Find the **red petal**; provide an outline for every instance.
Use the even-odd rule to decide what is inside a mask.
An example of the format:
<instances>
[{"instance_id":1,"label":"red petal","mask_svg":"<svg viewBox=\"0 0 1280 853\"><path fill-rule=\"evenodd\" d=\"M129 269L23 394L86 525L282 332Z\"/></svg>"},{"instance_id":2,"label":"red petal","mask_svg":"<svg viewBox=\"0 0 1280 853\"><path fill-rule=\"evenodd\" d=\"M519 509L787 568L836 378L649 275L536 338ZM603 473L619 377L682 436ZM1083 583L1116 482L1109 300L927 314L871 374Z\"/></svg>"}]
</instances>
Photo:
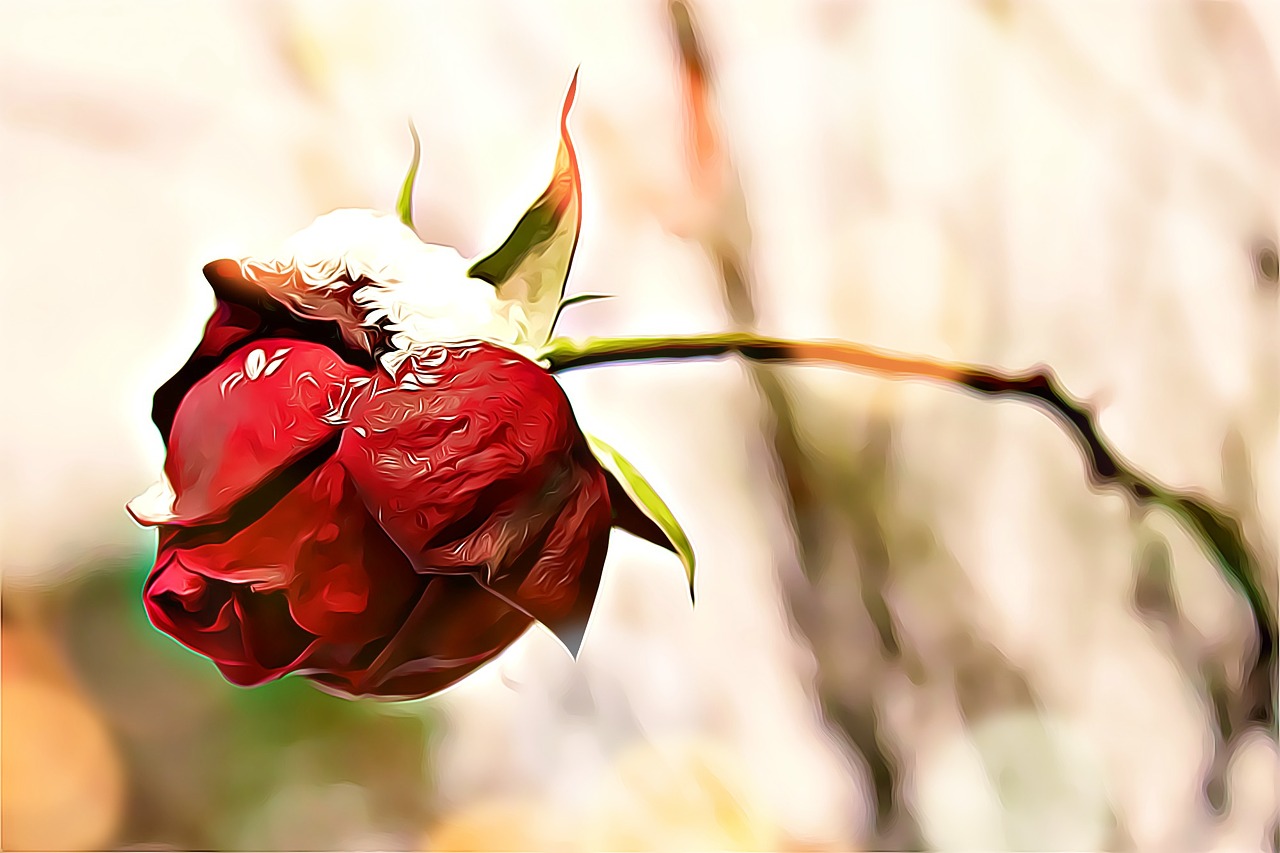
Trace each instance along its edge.
<instances>
[{"instance_id":1,"label":"red petal","mask_svg":"<svg viewBox=\"0 0 1280 853\"><path fill-rule=\"evenodd\" d=\"M611 517L607 483L603 471L583 468L570 498L553 522L545 539L536 549L531 549L532 565L522 561L489 578L488 586L519 609L546 625L576 655L597 593L607 549Z\"/></svg>"},{"instance_id":2,"label":"red petal","mask_svg":"<svg viewBox=\"0 0 1280 853\"><path fill-rule=\"evenodd\" d=\"M368 513L336 460L315 471L253 524L221 540L218 528L162 528L160 554L145 596L152 623L195 650L212 658L228 680L247 686L292 672L305 675L332 693L404 697L423 697L450 685L501 652L526 630L531 620L468 578L424 577L416 572Z\"/></svg>"},{"instance_id":3,"label":"red petal","mask_svg":"<svg viewBox=\"0 0 1280 853\"><path fill-rule=\"evenodd\" d=\"M174 509L177 525L205 524L225 520L236 503L280 471L337 434L339 427L325 419L367 374L363 370L344 361L325 346L304 341L273 338L259 340L235 352L193 385L177 409L165 470L177 496Z\"/></svg>"},{"instance_id":4,"label":"red petal","mask_svg":"<svg viewBox=\"0 0 1280 853\"><path fill-rule=\"evenodd\" d=\"M479 567L499 565L522 551L561 507L568 495L564 485L570 472L569 454L580 437L567 399L557 382L537 365L497 346L487 344L437 348L433 353L409 361L395 378L382 374L375 378L372 391L355 402L336 457L349 471L367 506L418 570L426 572L473 572Z\"/></svg>"},{"instance_id":5,"label":"red petal","mask_svg":"<svg viewBox=\"0 0 1280 853\"><path fill-rule=\"evenodd\" d=\"M330 692L347 696L374 696L403 699L420 698L436 693L455 683L501 653L527 630L532 620L482 588L474 579L465 577L436 576L427 579L421 596L397 633L373 662L363 669L309 674L311 678Z\"/></svg>"},{"instance_id":6,"label":"red petal","mask_svg":"<svg viewBox=\"0 0 1280 853\"><path fill-rule=\"evenodd\" d=\"M268 337L309 340L342 352L348 360L372 367L372 361L366 352L352 350L343 340L339 328L331 321L305 319L294 314L257 283L244 277L239 262L223 259L206 264L203 271L217 299L215 310L196 349L183 367L155 393L153 403L152 418L167 445L169 441L176 410L193 385L218 366L234 347L246 345L257 338Z\"/></svg>"},{"instance_id":7,"label":"red petal","mask_svg":"<svg viewBox=\"0 0 1280 853\"><path fill-rule=\"evenodd\" d=\"M336 458L347 468L370 510L419 571L432 574L467 573L520 611L547 624L575 651L594 599L607 546L611 515L607 480L578 429L567 399L555 379L530 361L491 345L440 348L433 354L410 361L396 377L376 377L371 392L353 404L350 426L343 436Z\"/></svg>"},{"instance_id":8,"label":"red petal","mask_svg":"<svg viewBox=\"0 0 1280 853\"><path fill-rule=\"evenodd\" d=\"M219 299L214 312L207 324L204 335L196 350L180 370L155 392L153 401L152 418L166 443L169 439L176 411L182 400L193 384L213 370L233 347L244 342L264 327L263 318L251 308Z\"/></svg>"},{"instance_id":9,"label":"red petal","mask_svg":"<svg viewBox=\"0 0 1280 853\"><path fill-rule=\"evenodd\" d=\"M148 582L144 602L153 624L190 648L212 659L227 678L237 684L248 686L276 678L288 671L308 653L314 638L299 629L282 611L283 597L277 594L269 597L258 595L252 622L246 619L241 597L246 590L242 587L207 578L189 568L178 554L172 553L162 557ZM251 635L269 638L269 642L253 642Z\"/></svg>"},{"instance_id":10,"label":"red petal","mask_svg":"<svg viewBox=\"0 0 1280 853\"><path fill-rule=\"evenodd\" d=\"M161 552L176 551L184 563L205 578L240 585L256 594L283 590L292 621L300 628L331 643L367 643L394 634L424 583L370 515L338 463L331 461L317 469L251 525L219 541L217 531L194 529L174 532L162 543Z\"/></svg>"}]
</instances>

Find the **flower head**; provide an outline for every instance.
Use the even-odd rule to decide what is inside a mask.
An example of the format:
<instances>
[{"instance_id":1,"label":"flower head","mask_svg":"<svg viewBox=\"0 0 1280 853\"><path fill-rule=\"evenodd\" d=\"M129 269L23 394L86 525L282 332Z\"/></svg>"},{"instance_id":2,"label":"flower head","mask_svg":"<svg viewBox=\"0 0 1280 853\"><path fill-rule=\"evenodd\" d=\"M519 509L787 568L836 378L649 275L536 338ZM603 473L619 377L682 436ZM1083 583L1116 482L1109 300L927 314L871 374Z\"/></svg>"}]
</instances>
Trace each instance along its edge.
<instances>
[{"instance_id":1,"label":"flower head","mask_svg":"<svg viewBox=\"0 0 1280 853\"><path fill-rule=\"evenodd\" d=\"M537 620L576 651L599 585L611 527L616 525L672 548L671 535L652 520L654 500L637 494L638 475L610 450L583 435L560 384L533 359L550 335L577 239L581 195L572 148L564 121L553 182L496 252L470 263L451 248L426 244L400 218L371 211L341 210L319 218L270 257L216 261L204 268L218 304L190 360L156 394L152 416L168 447L162 481L128 507L138 522L159 528L159 549L145 589L145 607L155 626L213 660L230 681L249 686L295 672L338 694L418 698L450 685L505 649Z\"/></svg>"}]
</instances>

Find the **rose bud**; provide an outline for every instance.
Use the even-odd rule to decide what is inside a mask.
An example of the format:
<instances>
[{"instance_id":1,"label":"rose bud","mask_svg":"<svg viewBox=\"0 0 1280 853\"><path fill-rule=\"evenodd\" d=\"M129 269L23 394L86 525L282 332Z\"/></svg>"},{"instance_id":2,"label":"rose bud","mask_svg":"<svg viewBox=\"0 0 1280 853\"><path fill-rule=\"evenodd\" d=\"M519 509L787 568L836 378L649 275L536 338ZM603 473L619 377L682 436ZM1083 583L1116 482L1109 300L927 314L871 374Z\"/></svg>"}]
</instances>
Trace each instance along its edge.
<instances>
[{"instance_id":1,"label":"rose bud","mask_svg":"<svg viewBox=\"0 0 1280 853\"><path fill-rule=\"evenodd\" d=\"M163 480L128 506L136 521L159 528L158 554L143 594L153 625L209 659L233 683L253 686L294 672L339 695L417 698L442 690L502 652L537 620L576 653L599 585L611 527L616 526L678 552L693 576L688 541L644 479L610 447L583 434L561 385L535 358L551 335L577 239L581 203L578 170L566 126L573 85L561 116L561 141L553 181L498 250L472 263L450 248L422 243L410 227L405 191L400 217L350 209L327 214L289 240L275 257L210 263L204 271L218 301L203 338L186 364L154 396L153 419L167 447Z\"/></svg>"}]
</instances>

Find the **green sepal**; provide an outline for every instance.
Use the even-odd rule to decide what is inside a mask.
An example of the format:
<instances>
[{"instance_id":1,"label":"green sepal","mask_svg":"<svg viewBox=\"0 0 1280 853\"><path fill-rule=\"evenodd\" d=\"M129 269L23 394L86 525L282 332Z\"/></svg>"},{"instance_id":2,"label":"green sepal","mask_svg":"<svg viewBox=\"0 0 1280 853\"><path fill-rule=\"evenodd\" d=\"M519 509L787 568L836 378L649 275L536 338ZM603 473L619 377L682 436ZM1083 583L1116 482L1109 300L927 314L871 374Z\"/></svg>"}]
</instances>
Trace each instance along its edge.
<instances>
[{"instance_id":1,"label":"green sepal","mask_svg":"<svg viewBox=\"0 0 1280 853\"><path fill-rule=\"evenodd\" d=\"M614 506L614 525L668 548L679 557L685 569L691 600L694 600L695 556L691 543L670 509L636 467L611 446L594 436L585 436L594 455L623 491L625 496L652 526L637 523L628 517L627 506ZM611 487L611 498L617 505L619 496L614 494ZM656 537L654 533L660 533L662 542Z\"/></svg>"},{"instance_id":2,"label":"green sepal","mask_svg":"<svg viewBox=\"0 0 1280 853\"><path fill-rule=\"evenodd\" d=\"M557 309L555 317L552 325L554 330L554 328L564 310L565 309L577 305L600 300L613 298L614 294L590 293L582 293L562 299Z\"/></svg>"},{"instance_id":3,"label":"green sepal","mask_svg":"<svg viewBox=\"0 0 1280 853\"><path fill-rule=\"evenodd\" d=\"M412 199L414 186L419 166L421 151L419 136L412 121L410 119L409 128L413 143L413 154L411 163L401 188L396 204L396 210L401 222L413 230L414 226L412 219Z\"/></svg>"},{"instance_id":4,"label":"green sepal","mask_svg":"<svg viewBox=\"0 0 1280 853\"><path fill-rule=\"evenodd\" d=\"M563 299L560 303L560 308L563 309L570 306L597 300L613 298L615 294L591 293L581 293Z\"/></svg>"},{"instance_id":5,"label":"green sepal","mask_svg":"<svg viewBox=\"0 0 1280 853\"><path fill-rule=\"evenodd\" d=\"M520 339L538 348L548 340L559 312L581 225L581 186L576 156L568 130L568 115L576 94L577 76L576 71L563 103L560 126L560 141L554 172L548 187L522 217L508 237L498 249L473 263L467 274L495 286L499 299L522 306Z\"/></svg>"}]
</instances>

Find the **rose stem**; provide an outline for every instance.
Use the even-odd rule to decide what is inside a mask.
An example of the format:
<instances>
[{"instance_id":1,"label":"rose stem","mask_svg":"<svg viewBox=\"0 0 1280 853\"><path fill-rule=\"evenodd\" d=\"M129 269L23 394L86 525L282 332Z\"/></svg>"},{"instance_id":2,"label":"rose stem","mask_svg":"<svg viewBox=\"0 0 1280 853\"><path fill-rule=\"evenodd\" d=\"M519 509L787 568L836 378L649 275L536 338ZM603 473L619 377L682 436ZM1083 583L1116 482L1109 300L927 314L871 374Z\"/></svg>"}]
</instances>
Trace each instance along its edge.
<instances>
[{"instance_id":1,"label":"rose stem","mask_svg":"<svg viewBox=\"0 0 1280 853\"><path fill-rule=\"evenodd\" d=\"M896 380L924 379L945 383L988 397L1011 396L1030 400L1065 427L1082 452L1094 487L1115 486L1129 494L1140 505L1158 505L1175 515L1191 530L1234 587L1242 593L1250 608L1259 638L1258 659L1252 675L1260 682L1249 686L1256 697L1247 719L1270 727L1275 723L1276 629L1270 602L1262 589L1259 563L1246 544L1239 522L1207 498L1166 487L1125 461L1100 434L1092 407L1067 395L1052 370L1042 366L1028 372L1009 373L990 368L906 355L841 341L798 341L764 337L743 332L671 337L591 338L581 343L560 339L552 340L538 356L555 373L596 365L627 362L714 358L736 354L756 362L837 365Z\"/></svg>"}]
</instances>

